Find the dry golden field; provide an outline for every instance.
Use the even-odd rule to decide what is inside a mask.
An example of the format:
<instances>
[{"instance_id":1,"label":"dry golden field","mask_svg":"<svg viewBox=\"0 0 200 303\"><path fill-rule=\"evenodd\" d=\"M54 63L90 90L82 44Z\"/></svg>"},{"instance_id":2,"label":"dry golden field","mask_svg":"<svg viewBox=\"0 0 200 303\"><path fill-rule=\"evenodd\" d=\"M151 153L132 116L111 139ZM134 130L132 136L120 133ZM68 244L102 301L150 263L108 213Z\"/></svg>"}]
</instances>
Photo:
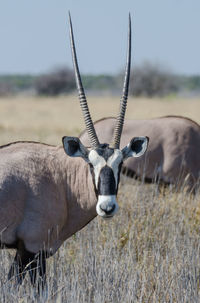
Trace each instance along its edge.
<instances>
[{"instance_id":1,"label":"dry golden field","mask_svg":"<svg viewBox=\"0 0 200 303\"><path fill-rule=\"evenodd\" d=\"M70 97L48 98L20 97L16 98L0 98L0 144L18 140L34 140L54 144L60 144L62 135L77 135L84 129L84 125L77 96ZM160 100L158 99L141 99L143 98L133 99L129 98L126 117L136 119L157 117L167 115L180 115L189 117L200 123L200 99L182 99L168 98ZM92 117L94 121L100 118L108 116L116 116L119 106L119 98L115 97L89 97L88 101Z\"/></svg>"},{"instance_id":2,"label":"dry golden field","mask_svg":"<svg viewBox=\"0 0 200 303\"><path fill-rule=\"evenodd\" d=\"M0 250L0 302L55 302L78 303L136 303L157 302L187 303L200 302L200 195L192 196L187 195L184 190L177 193L169 187L165 192L159 191L157 185L146 185L121 175L121 181L118 198L120 206L119 212L113 219L106 221L100 218L96 218L82 230L65 242L56 254L49 259L47 271L47 288L40 295L31 287L28 275L21 287L17 289L14 283L7 281L7 275L13 256L13 251ZM77 97L43 98L33 98L19 97L15 98L0 99L0 143L4 144L12 141L25 140L31 140L54 144L61 144L62 135L78 135L84 127ZM200 123L200 99L172 99L129 99L128 108L126 117L140 119L168 115L182 115L191 118ZM119 98L96 98L89 97L89 105L93 119L116 115L119 105Z\"/></svg>"}]
</instances>

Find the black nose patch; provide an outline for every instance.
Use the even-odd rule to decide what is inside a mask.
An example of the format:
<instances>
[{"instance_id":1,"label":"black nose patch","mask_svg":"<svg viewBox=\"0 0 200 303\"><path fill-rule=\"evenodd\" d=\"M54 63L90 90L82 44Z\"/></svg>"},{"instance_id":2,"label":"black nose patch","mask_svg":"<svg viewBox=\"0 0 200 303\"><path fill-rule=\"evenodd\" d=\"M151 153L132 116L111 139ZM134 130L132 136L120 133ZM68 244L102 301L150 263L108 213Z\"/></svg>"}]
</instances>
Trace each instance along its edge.
<instances>
[{"instance_id":1,"label":"black nose patch","mask_svg":"<svg viewBox=\"0 0 200 303\"><path fill-rule=\"evenodd\" d=\"M104 166L101 170L100 172L98 184L98 195L115 195L116 193L116 185L113 170L109 167L108 166Z\"/></svg>"}]
</instances>

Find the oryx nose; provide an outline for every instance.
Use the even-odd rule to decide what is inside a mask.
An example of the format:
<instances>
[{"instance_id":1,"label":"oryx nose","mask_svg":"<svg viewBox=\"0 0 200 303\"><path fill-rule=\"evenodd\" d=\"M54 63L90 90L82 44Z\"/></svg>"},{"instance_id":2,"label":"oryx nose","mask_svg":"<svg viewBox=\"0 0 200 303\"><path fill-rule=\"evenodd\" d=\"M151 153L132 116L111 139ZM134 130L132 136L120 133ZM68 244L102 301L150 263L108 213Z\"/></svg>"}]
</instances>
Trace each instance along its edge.
<instances>
[{"instance_id":1,"label":"oryx nose","mask_svg":"<svg viewBox=\"0 0 200 303\"><path fill-rule=\"evenodd\" d=\"M106 213L108 215L113 213L115 209L116 205L115 207L115 204L109 204L105 202L101 203L99 207L100 207L100 209Z\"/></svg>"}]
</instances>

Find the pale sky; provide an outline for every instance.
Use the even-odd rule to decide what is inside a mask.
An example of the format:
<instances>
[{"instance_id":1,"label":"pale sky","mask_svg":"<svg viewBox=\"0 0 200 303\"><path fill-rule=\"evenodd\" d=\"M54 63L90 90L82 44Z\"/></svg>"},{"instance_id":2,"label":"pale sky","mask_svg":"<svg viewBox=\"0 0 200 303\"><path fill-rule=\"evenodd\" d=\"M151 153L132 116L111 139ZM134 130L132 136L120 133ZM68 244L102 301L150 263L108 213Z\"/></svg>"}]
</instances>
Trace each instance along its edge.
<instances>
[{"instance_id":1,"label":"pale sky","mask_svg":"<svg viewBox=\"0 0 200 303\"><path fill-rule=\"evenodd\" d=\"M103 0L99 1L89 0L0 0L0 74L17 73L33 73L37 74L51 70L53 67L67 65L72 67L71 53L69 43L68 10L70 10L72 18L78 57L81 73L115 73L124 68L127 42L128 12L132 14L133 41L132 46L133 51L132 58L132 67L146 61L162 64L176 73L191 74L200 74L200 0Z\"/></svg>"}]
</instances>

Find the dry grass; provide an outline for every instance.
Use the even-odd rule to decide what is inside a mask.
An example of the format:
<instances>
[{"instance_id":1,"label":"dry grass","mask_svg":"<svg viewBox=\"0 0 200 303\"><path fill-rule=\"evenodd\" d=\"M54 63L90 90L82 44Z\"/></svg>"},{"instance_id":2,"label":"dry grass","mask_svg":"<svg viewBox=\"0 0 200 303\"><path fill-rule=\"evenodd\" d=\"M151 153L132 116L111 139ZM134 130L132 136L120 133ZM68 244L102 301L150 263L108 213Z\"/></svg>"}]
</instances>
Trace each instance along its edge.
<instances>
[{"instance_id":1,"label":"dry grass","mask_svg":"<svg viewBox=\"0 0 200 303\"><path fill-rule=\"evenodd\" d=\"M41 98L20 97L18 98L0 98L0 144L18 140L35 140L55 144L60 144L62 135L78 135L84 128L83 121L77 97ZM131 118L138 119L155 117L173 114L186 116L200 123L200 99L162 99L130 99L128 103L127 118ZM88 101L93 119L94 120L107 116L116 116L119 106L119 98L106 98L90 97Z\"/></svg>"},{"instance_id":2,"label":"dry grass","mask_svg":"<svg viewBox=\"0 0 200 303\"><path fill-rule=\"evenodd\" d=\"M17 290L14 283L7 282L6 278L9 266L12 260L13 254L5 250L0 251L0 302L49 302L86 303L93 302L98 303L163 302L199 302L200 292L200 200L199 195L189 196L183 191L177 193L168 188L165 193L161 193L155 185L146 185L122 176L118 199L121 207L117 216L111 220L107 221L97 218L74 236L65 242L55 256L49 259L48 264L47 290L39 296L30 284L28 275L21 289ZM50 99L39 99L0 100L0 140L2 144L14 140L40 140L51 143L59 144L64 134L77 135L83 126L78 103L74 98L60 98L56 100ZM161 116L168 114L177 114L186 115L200 122L200 100L140 100L130 100L128 116L136 118ZM97 98L91 98L91 111L95 119L107 115L112 115L117 112L118 100L114 98L110 100L105 98L101 101Z\"/></svg>"}]
</instances>

